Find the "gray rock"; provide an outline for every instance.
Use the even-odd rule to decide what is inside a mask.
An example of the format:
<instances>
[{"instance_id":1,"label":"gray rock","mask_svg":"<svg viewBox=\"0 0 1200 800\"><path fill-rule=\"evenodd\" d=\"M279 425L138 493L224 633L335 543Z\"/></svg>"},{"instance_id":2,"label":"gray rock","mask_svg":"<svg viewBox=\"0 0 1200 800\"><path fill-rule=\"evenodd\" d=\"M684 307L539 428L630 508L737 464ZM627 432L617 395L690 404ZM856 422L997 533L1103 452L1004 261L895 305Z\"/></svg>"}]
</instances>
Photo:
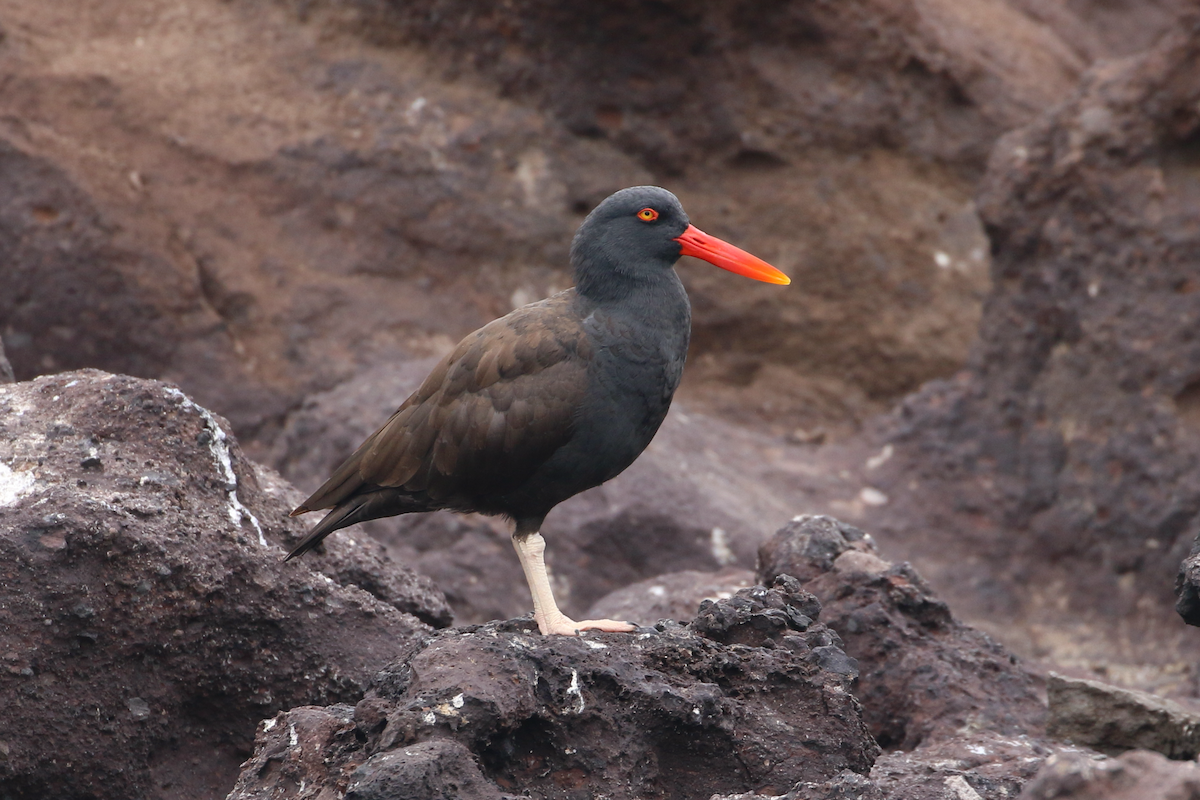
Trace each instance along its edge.
<instances>
[{"instance_id":1,"label":"gray rock","mask_svg":"<svg viewBox=\"0 0 1200 800\"><path fill-rule=\"evenodd\" d=\"M1200 751L1200 715L1168 699L1091 680L1071 678L1051 673L1047 685L1049 704L1048 734L1056 738L1087 746L1113 756L1132 749L1152 750L1174 759L1194 759Z\"/></svg>"},{"instance_id":2,"label":"gray rock","mask_svg":"<svg viewBox=\"0 0 1200 800\"><path fill-rule=\"evenodd\" d=\"M663 619L668 619L683 622L694 617L702 601L724 599L756 583L755 572L737 567L728 567L716 572L688 570L663 574L616 590L597 601L584 616L588 618L601 618L637 620L650 623Z\"/></svg>"},{"instance_id":3,"label":"gray rock","mask_svg":"<svg viewBox=\"0 0 1200 800\"><path fill-rule=\"evenodd\" d=\"M1115 759L1099 758L1080 753L1062 753L1052 757L1022 791L1017 800L1195 800L1200 797L1200 765L1170 760L1158 753L1138 750L1129 752Z\"/></svg>"},{"instance_id":4,"label":"gray rock","mask_svg":"<svg viewBox=\"0 0 1200 800\"><path fill-rule=\"evenodd\" d=\"M12 383L15 379L13 369L5 354L3 341L0 337L0 383Z\"/></svg>"},{"instance_id":5,"label":"gray rock","mask_svg":"<svg viewBox=\"0 0 1200 800\"><path fill-rule=\"evenodd\" d=\"M510 795L500 793L496 786L485 778L471 752L461 742L445 739L435 739L430 741L416 742L399 749L375 755L355 770L344 800L428 800L434 798L445 798L449 800L499 800Z\"/></svg>"},{"instance_id":6,"label":"gray rock","mask_svg":"<svg viewBox=\"0 0 1200 800\"><path fill-rule=\"evenodd\" d=\"M759 549L759 580L764 584L784 576L802 576L802 588L816 596L822 607L821 620L844 640L846 654L857 661L859 672L855 690L873 735L885 749L912 750L928 741L943 741L964 728L985 723L992 730L1012 735L1039 733L1046 713L1034 681L1013 655L983 633L955 619L947 605L909 563L891 564L879 556L869 535L835 519L822 516L802 516L785 526Z\"/></svg>"}]
</instances>

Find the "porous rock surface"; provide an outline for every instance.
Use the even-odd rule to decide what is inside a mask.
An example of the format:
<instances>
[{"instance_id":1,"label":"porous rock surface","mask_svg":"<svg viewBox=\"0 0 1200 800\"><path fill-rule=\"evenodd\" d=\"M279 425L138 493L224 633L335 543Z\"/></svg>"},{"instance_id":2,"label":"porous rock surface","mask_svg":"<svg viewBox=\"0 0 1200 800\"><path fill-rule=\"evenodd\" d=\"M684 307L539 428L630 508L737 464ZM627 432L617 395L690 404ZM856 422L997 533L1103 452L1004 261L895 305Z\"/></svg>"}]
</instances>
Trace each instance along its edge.
<instances>
[{"instance_id":1,"label":"porous rock surface","mask_svg":"<svg viewBox=\"0 0 1200 800\"><path fill-rule=\"evenodd\" d=\"M432 634L414 654L383 669L358 705L295 709L260 726L256 750L230 797L234 800L274 797L286 787L306 786L306 798L344 792L347 798L438 797L489 798L528 796L543 798L696 798L722 791L784 791L798 780L821 781L847 770L865 774L878 753L849 690L856 670L833 633L815 620L820 604L786 576L769 589L759 586L704 606L691 624L665 623L630 635L590 634L583 637L540 637L527 620L494 623Z\"/></svg>"},{"instance_id":2,"label":"porous rock surface","mask_svg":"<svg viewBox=\"0 0 1200 800\"><path fill-rule=\"evenodd\" d=\"M926 800L979 797L988 800L1012 799L1049 756L1065 748L1045 738L1045 708L1038 681L1014 656L984 634L956 620L920 575L908 563L892 564L881 557L869 534L828 516L800 516L780 530L760 548L758 581L796 580L821 603L821 620L838 634L859 672L851 690L862 702L863 718L884 751L867 775L846 772L816 781L800 781L781 794L790 800L834 800L838 798ZM668 607L718 585L714 574L678 573L628 587L597 603L597 608L618 607L636 597Z\"/></svg>"},{"instance_id":3,"label":"porous rock surface","mask_svg":"<svg viewBox=\"0 0 1200 800\"><path fill-rule=\"evenodd\" d=\"M276 475L246 460L224 421L167 384L86 370L0 386L0 627L4 628L0 690L0 786L8 797L168 798L224 795L251 749L256 721L302 703L355 702L375 672L431 630L417 616L444 625L449 619L445 600L427 581L386 561L379 545L365 536L350 536L317 560L282 564L283 547L298 540L305 526L286 517L296 492ZM379 597L350 584L359 580Z\"/></svg>"},{"instance_id":4,"label":"porous rock surface","mask_svg":"<svg viewBox=\"0 0 1200 800\"><path fill-rule=\"evenodd\" d=\"M880 557L871 538L865 532L829 517L801 517L779 531L760 548L759 581L768 582L783 574L794 575L822 602L822 619L845 640L847 653L859 662L859 679L855 691L864 705L864 716L882 747L908 751L931 739L946 739L979 724L1000 735L1035 734L1045 725L1045 708L1034 679L1011 653L983 633L955 619L949 608L909 563L892 564Z\"/></svg>"},{"instance_id":5,"label":"porous rock surface","mask_svg":"<svg viewBox=\"0 0 1200 800\"><path fill-rule=\"evenodd\" d=\"M687 571L658 576L615 591L594 605L588 613L636 617L640 611L686 620L703 600L725 597L754 582L767 584L784 574L795 577L822 602L822 620L841 635L848 654L858 661L860 675L853 692L864 701L864 718L884 749L909 751L935 740L941 747L982 723L997 737L1042 737L1047 709L1040 697L1040 683L1012 654L986 634L954 618L949 607L909 563L894 564L882 558L871 535L829 516L801 515L775 533L759 549L757 574L735 568L719 572ZM1032 740L1016 749L1023 751L1037 742Z\"/></svg>"},{"instance_id":6,"label":"porous rock surface","mask_svg":"<svg viewBox=\"0 0 1200 800\"><path fill-rule=\"evenodd\" d=\"M1060 748L1044 738L1045 709L1037 681L1011 653L983 633L960 621L909 563L892 564L881 557L870 535L828 516L795 519L762 545L759 555L759 581L766 581L778 574L793 574L822 602L822 619L843 638L847 652L860 666L854 692L863 704L864 718L885 752L876 762L866 781L844 774L833 781L792 787L795 800L831 800L844 797L917 800L969 799L1000 800L1013 797L1048 757Z\"/></svg>"}]
</instances>

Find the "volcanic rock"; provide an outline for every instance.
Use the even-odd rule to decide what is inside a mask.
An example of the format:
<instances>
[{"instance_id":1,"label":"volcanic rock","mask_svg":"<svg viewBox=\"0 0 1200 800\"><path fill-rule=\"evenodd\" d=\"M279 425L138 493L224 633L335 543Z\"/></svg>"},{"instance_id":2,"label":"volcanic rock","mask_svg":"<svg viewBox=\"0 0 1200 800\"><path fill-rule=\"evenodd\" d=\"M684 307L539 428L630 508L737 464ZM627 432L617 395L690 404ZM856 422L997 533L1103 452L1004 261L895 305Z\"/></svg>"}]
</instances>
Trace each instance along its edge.
<instances>
[{"instance_id":1,"label":"volcanic rock","mask_svg":"<svg viewBox=\"0 0 1200 800\"><path fill-rule=\"evenodd\" d=\"M224 421L170 385L87 370L0 386L0 617L5 632L0 697L6 723L0 731L0 786L11 797L217 797L227 791L250 750L257 720L304 703L356 702L374 673L431 630L416 617L446 622L446 602L427 582L384 561L380 546L365 536L351 536L308 564L281 564L283 546L296 542L305 528L285 515L298 495L276 475L246 460ZM360 580L380 598L350 584Z\"/></svg>"},{"instance_id":2,"label":"volcanic rock","mask_svg":"<svg viewBox=\"0 0 1200 800\"><path fill-rule=\"evenodd\" d=\"M800 516L760 548L759 581L780 581L808 592L822 605L821 619L844 640L844 647L830 653L826 667L836 670L838 662L851 665L858 676L851 689L863 703L863 718L888 750L877 759L869 775L847 772L819 781L799 781L783 796L790 800L831 800L903 797L907 800L942 800L946 797L997 800L1014 797L1048 757L1069 748L1044 739L1045 708L1038 694L1038 683L1011 655L985 635L953 619L947 607L908 564L893 565L879 555L869 534L830 517ZM713 573L683 572L648 580L618 591L596 604L595 609L621 609L626 616L638 617L637 599L647 608L674 608L724 583ZM704 601L692 626L698 628L719 619L725 638L784 623L782 609L771 609L755 596L763 589L729 587L722 602ZM753 626L743 623L737 615L753 609ZM808 614L803 603L793 603L794 613ZM722 800L753 796L732 795Z\"/></svg>"},{"instance_id":3,"label":"volcanic rock","mask_svg":"<svg viewBox=\"0 0 1200 800\"><path fill-rule=\"evenodd\" d=\"M1112 755L1135 749L1153 750L1173 759L1195 759L1200 750L1200 716L1167 699L1094 681L1064 677L1051 673L1047 685L1049 706L1048 735Z\"/></svg>"},{"instance_id":4,"label":"volcanic rock","mask_svg":"<svg viewBox=\"0 0 1200 800\"><path fill-rule=\"evenodd\" d=\"M878 752L849 688L855 674L834 633L813 620L819 604L788 577L771 588L757 587L709 605L689 627L668 621L631 635L591 634L581 637L541 637L527 620L493 623L434 634L410 657L396 661L379 673L367 695L354 708L296 709L268 722L259 730L256 749L230 799L269 798L281 787L298 785L359 798L453 796L492 798L520 794L546 798L695 798L723 791L784 791L798 780L823 781L847 769L865 774Z\"/></svg>"},{"instance_id":5,"label":"volcanic rock","mask_svg":"<svg viewBox=\"0 0 1200 800\"><path fill-rule=\"evenodd\" d=\"M822 618L844 641L845 653L856 661L860 675L853 690L862 703L864 719L886 753L874 763L867 786L858 778L845 776L830 783L797 785L788 797L797 800L833 800L845 797L902 797L908 800L1001 800L1012 797L1056 748L1043 740L1045 711L1036 681L1011 654L985 634L956 620L946 605L909 563L893 564L880 557L871 536L834 518L805 516L792 521L760 548L759 581L773 580L778 575L794 575L822 602Z\"/></svg>"},{"instance_id":6,"label":"volcanic rock","mask_svg":"<svg viewBox=\"0 0 1200 800\"><path fill-rule=\"evenodd\" d=\"M917 562L961 614L1011 632L1005 621L1027 622L1043 632L1022 650L1106 661L1117 651L1164 663L1196 660L1187 640L1176 635L1169 580L1200 530L1200 294L1200 228L1200 182L1196 168L1196 138L1200 133L1200 36L1194 21L1181 26L1150 52L1096 66L1068 102L998 142L979 193L979 205L992 245L994 287L968 368L952 380L934 381L903 403L881 430L891 459L863 476L888 504L865 507L856 520ZM1194 568L1185 564L1180 582L1180 614L1200 622ZM1144 640L1174 642L1168 647L1142 647Z\"/></svg>"},{"instance_id":7,"label":"volcanic rock","mask_svg":"<svg viewBox=\"0 0 1200 800\"><path fill-rule=\"evenodd\" d=\"M1200 766L1193 762L1170 761L1161 754L1147 751L1131 751L1114 760L1077 753L1060 754L1050 760L1020 794L1018 800L1152 800L1191 800L1200 797Z\"/></svg>"},{"instance_id":8,"label":"volcanic rock","mask_svg":"<svg viewBox=\"0 0 1200 800\"><path fill-rule=\"evenodd\" d=\"M701 225L781 264L807 291L771 294L686 267L695 305L694 367L683 395L714 410L848 432L885 401L963 364L987 286L988 245L971 200L972 185L996 136L1067 95L1085 63L1052 27L1010 2L986 2L986 29L955 3L882 0L855 8L667 3L651 14L638 4L562 7L538 2L486 14L466 3L427 4L198 2L94 0L94 14L62 15L44 3L22 0L8 7L3 67L12 78L0 102L7 125L0 133L0 219L11 290L0 296L3 333L18 377L87 366L169 379L230 418L247 445L268 447L284 414L308 396L381 361L429 353L517 305L567 286L566 249L583 212L621 185L668 181ZM1156 13L1126 27L1169 28L1169 14ZM573 56L551 69L551 52Z\"/></svg>"},{"instance_id":9,"label":"volcanic rock","mask_svg":"<svg viewBox=\"0 0 1200 800\"><path fill-rule=\"evenodd\" d=\"M3 342L0 338L0 383L12 383L15 379L12 367L5 355Z\"/></svg>"},{"instance_id":10,"label":"volcanic rock","mask_svg":"<svg viewBox=\"0 0 1200 800\"><path fill-rule=\"evenodd\" d=\"M863 703L864 717L881 747L911 750L929 739L947 739L980 724L999 734L1015 735L1040 732L1046 712L1032 677L1020 665L1016 658L985 634L954 619L948 607L909 563L892 564L880 558L871 538L858 529L828 517L800 517L779 531L761 547L759 579L765 583L785 574L795 576L821 601L823 621L842 636L847 654L859 662L859 680L854 691Z\"/></svg>"},{"instance_id":11,"label":"volcanic rock","mask_svg":"<svg viewBox=\"0 0 1200 800\"><path fill-rule=\"evenodd\" d=\"M799 782L786 793L772 800L1012 800L1047 761L1061 755L1067 749L1046 744L1028 736L1005 736L978 729L963 736L926 744L911 752L895 751L881 754L867 777L847 770L828 780ZM757 800L762 794L738 794L715 797L711 800Z\"/></svg>"}]
</instances>

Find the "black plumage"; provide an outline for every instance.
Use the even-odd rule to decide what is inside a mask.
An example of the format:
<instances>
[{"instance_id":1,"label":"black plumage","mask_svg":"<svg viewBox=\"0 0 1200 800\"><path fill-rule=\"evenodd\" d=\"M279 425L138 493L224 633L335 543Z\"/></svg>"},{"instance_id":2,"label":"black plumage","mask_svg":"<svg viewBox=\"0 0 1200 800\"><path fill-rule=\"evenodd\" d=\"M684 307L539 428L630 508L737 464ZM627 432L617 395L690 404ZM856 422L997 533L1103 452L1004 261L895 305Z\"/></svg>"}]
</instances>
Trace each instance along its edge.
<instances>
[{"instance_id":1,"label":"black plumage","mask_svg":"<svg viewBox=\"0 0 1200 800\"><path fill-rule=\"evenodd\" d=\"M629 624L605 620L575 623L558 612L544 577L539 529L547 513L561 501L618 475L644 450L663 421L682 374L690 330L690 305L673 265L685 253L758 279L784 284L788 279L765 263L693 228L675 195L659 187L633 187L610 196L584 220L571 246L576 287L519 309L467 336L431 373L418 390L293 514L333 509L286 557L291 558L316 547L327 534L360 521L406 513L442 509L507 515L515 520L514 539L534 595L536 616L543 632L569 633L582 628L626 630Z\"/></svg>"}]
</instances>

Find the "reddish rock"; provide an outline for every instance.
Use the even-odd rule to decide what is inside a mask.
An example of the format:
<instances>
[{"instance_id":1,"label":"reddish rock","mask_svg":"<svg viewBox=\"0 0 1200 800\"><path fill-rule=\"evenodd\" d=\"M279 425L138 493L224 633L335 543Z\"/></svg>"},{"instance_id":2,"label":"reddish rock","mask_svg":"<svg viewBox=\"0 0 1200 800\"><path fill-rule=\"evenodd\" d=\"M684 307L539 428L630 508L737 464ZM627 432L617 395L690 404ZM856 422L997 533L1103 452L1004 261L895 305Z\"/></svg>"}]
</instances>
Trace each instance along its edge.
<instances>
[{"instance_id":1,"label":"reddish rock","mask_svg":"<svg viewBox=\"0 0 1200 800\"><path fill-rule=\"evenodd\" d=\"M0 783L13 797L219 797L227 791L250 749L257 720L298 704L358 701L371 675L430 629L411 615L445 621L446 603L427 583L383 561L379 546L363 535L342 541L323 558L303 564L281 564L282 548L300 537L303 527L285 516L296 491L244 458L225 421L195 404L172 385L84 370L0 387L0 616L5 633L0 688L5 724L0 732ZM348 583L363 579L380 599Z\"/></svg>"},{"instance_id":2,"label":"reddish rock","mask_svg":"<svg viewBox=\"0 0 1200 800\"><path fill-rule=\"evenodd\" d=\"M995 800L1014 797L1049 755L1069 748L1045 741L1044 710L1037 683L1011 655L985 635L954 620L947 607L908 564L893 565L880 557L867 533L828 517L800 517L780 531L760 549L760 579L787 582L796 598L813 592L811 606L793 600L792 611L811 616L819 598L822 618L845 644L829 654L827 666L851 665L858 676L851 689L863 704L863 717L886 750L867 776L847 771L819 781L799 781L783 796L788 800L881 800L898 797L914 800L942 800L946 797ZM614 592L595 607L621 609L625 616L637 617L640 607L673 607L720 583L712 573L690 572L664 576ZM719 621L723 641L786 623L783 610L759 600L762 586L736 591L727 602L702 604L693 628ZM720 800L747 800L754 795L733 795ZM738 615L750 612L750 624Z\"/></svg>"},{"instance_id":3,"label":"reddish rock","mask_svg":"<svg viewBox=\"0 0 1200 800\"><path fill-rule=\"evenodd\" d=\"M379 41L411 40L445 49L460 69L465 61L511 96L535 98L576 134L609 140L658 168L679 170L706 154L732 155L763 170L786 160L800 147L833 143L865 148L877 144L882 134L891 145L908 148L935 159L983 161L992 138L1071 90L1084 62L1050 29L1004 2L988 7L991 37L960 8L949 3L876 0L859 6L665 2L651 10L629 1L602 7L560 7L548 2L528 2L510 9L482 12L461 0L386 6L356 1L362 32Z\"/></svg>"},{"instance_id":4,"label":"reddish rock","mask_svg":"<svg viewBox=\"0 0 1200 800\"><path fill-rule=\"evenodd\" d=\"M882 559L864 532L828 517L803 517L783 528L761 547L759 579L764 583L782 575L793 575L822 602L822 620L843 637L847 654L859 662L859 678L854 691L863 703L864 717L877 741L886 749L912 750L928 740L946 740L979 724L998 734L1013 735L1041 732L1046 712L1035 681L1011 654L985 634L955 620L948 607L908 563L892 564Z\"/></svg>"},{"instance_id":5,"label":"reddish rock","mask_svg":"<svg viewBox=\"0 0 1200 800\"><path fill-rule=\"evenodd\" d=\"M15 122L2 132L0 219L17 290L0 298L9 354L19 377L85 365L175 380L203 403L228 415L254 454L269 446L285 413L307 397L381 361L433 352L490 318L568 284L566 249L584 210L619 186L664 180L679 192L698 224L779 262L806 290L772 294L690 265L682 269L695 299L695 368L684 391L694 404L793 428L820 425L844 434L887 400L962 365L986 289L987 243L969 198L994 137L1066 95L1084 63L1049 27L1005 2L990 3L986 29L953 4L878 0L864 7L670 3L631 15L625 5L574 8L531 2L495 13L451 2L430 16L428 3L189 4L185 15L170 0L94 1L83 15L24 0L7 9L3 114ZM551 69L554 52L573 55Z\"/></svg>"}]
</instances>

